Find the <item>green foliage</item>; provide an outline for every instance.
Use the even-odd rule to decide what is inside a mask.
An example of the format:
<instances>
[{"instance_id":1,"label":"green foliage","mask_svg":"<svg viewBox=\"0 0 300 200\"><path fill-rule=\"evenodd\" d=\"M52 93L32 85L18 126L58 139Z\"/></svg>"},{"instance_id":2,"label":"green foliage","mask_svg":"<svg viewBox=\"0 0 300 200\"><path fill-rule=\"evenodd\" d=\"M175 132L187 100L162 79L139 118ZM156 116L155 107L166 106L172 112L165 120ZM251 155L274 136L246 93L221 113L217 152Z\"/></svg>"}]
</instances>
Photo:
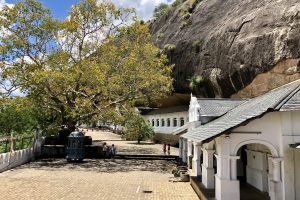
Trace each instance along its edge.
<instances>
[{"instance_id":1,"label":"green foliage","mask_svg":"<svg viewBox=\"0 0 300 200\"><path fill-rule=\"evenodd\" d=\"M172 7L176 7L182 3L186 1L187 0L176 0L172 3Z\"/></svg>"},{"instance_id":2,"label":"green foliage","mask_svg":"<svg viewBox=\"0 0 300 200\"><path fill-rule=\"evenodd\" d=\"M182 29L187 26L187 22L186 21L182 21L180 24L180 29Z\"/></svg>"},{"instance_id":3,"label":"green foliage","mask_svg":"<svg viewBox=\"0 0 300 200\"><path fill-rule=\"evenodd\" d=\"M172 90L172 79L170 75L173 66L166 66L167 60L166 55L161 55L152 42L148 26L137 20L132 9L117 8L114 4L106 1L83 0L78 4L73 6L69 13L70 17L63 21L53 19L49 10L42 7L42 4L35 0L25 0L18 3L13 7L4 7L0 12L0 26L10 34L0 36L0 60L1 80L10 81L13 86L25 92L33 103L46 114L45 118L53 117L53 121L73 127L78 121L91 120L99 117L108 110L115 110L116 108L133 107L137 101L147 104L165 96Z\"/></svg>"},{"instance_id":4,"label":"green foliage","mask_svg":"<svg viewBox=\"0 0 300 200\"><path fill-rule=\"evenodd\" d=\"M181 19L185 21L189 19L194 10L200 1L201 0L189 0L185 2L180 9L180 13Z\"/></svg>"},{"instance_id":5,"label":"green foliage","mask_svg":"<svg viewBox=\"0 0 300 200\"><path fill-rule=\"evenodd\" d=\"M157 34L157 40L156 38L157 41L161 39L164 35L165 34L161 32Z\"/></svg>"},{"instance_id":6,"label":"green foliage","mask_svg":"<svg viewBox=\"0 0 300 200\"><path fill-rule=\"evenodd\" d=\"M188 20L190 18L191 14L189 13L185 13L182 17L183 20Z\"/></svg>"},{"instance_id":7,"label":"green foliage","mask_svg":"<svg viewBox=\"0 0 300 200\"><path fill-rule=\"evenodd\" d=\"M27 98L23 97L15 97L17 98L12 98L3 100L0 106L0 135L4 135L8 136L12 133L17 134L23 134L30 133L32 134L34 129L38 126L38 121L35 115L33 108Z\"/></svg>"},{"instance_id":8,"label":"green foliage","mask_svg":"<svg viewBox=\"0 0 300 200\"><path fill-rule=\"evenodd\" d=\"M189 3L188 12L191 13L193 12L197 5L200 1L201 0L189 0Z\"/></svg>"},{"instance_id":9,"label":"green foliage","mask_svg":"<svg viewBox=\"0 0 300 200\"><path fill-rule=\"evenodd\" d=\"M17 150L24 149L32 147L34 139L33 134L30 136L25 136L15 137L14 136L15 140L14 150ZM11 151L11 139L12 138L8 137L4 139L2 138L0 138L0 154L3 153L5 153Z\"/></svg>"},{"instance_id":10,"label":"green foliage","mask_svg":"<svg viewBox=\"0 0 300 200\"><path fill-rule=\"evenodd\" d=\"M161 3L157 6L156 6L154 10L153 15L155 18L159 18L164 15L170 10L171 6L167 4L163 3Z\"/></svg>"},{"instance_id":11,"label":"green foliage","mask_svg":"<svg viewBox=\"0 0 300 200\"><path fill-rule=\"evenodd\" d=\"M199 53L200 49L200 47L201 43L199 39L197 40L195 40L192 45L193 47L194 48L195 48L196 53Z\"/></svg>"},{"instance_id":12,"label":"green foliage","mask_svg":"<svg viewBox=\"0 0 300 200\"><path fill-rule=\"evenodd\" d=\"M137 114L134 114L129 117L125 123L125 138L128 140L137 140L138 142L139 143L144 140L151 139L154 135L155 134L152 126L148 123L142 118Z\"/></svg>"},{"instance_id":13,"label":"green foliage","mask_svg":"<svg viewBox=\"0 0 300 200\"><path fill-rule=\"evenodd\" d=\"M165 45L164 45L163 49L168 52L170 51L174 51L176 49L176 45L172 44L167 44Z\"/></svg>"},{"instance_id":14,"label":"green foliage","mask_svg":"<svg viewBox=\"0 0 300 200\"><path fill-rule=\"evenodd\" d=\"M189 84L190 89L195 92L197 92L197 90L201 85L201 84L203 81L203 77L199 75L194 75L193 78L192 76L190 80L189 78L190 83Z\"/></svg>"}]
</instances>

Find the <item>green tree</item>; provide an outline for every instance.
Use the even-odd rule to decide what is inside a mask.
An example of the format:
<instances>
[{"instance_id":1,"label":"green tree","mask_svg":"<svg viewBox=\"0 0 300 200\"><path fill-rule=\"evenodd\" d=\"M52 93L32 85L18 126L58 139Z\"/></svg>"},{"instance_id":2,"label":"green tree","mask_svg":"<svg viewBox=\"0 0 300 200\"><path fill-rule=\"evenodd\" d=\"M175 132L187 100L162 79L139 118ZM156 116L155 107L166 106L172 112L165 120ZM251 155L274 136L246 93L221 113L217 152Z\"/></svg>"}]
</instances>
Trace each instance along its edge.
<instances>
[{"instance_id":1,"label":"green tree","mask_svg":"<svg viewBox=\"0 0 300 200\"><path fill-rule=\"evenodd\" d=\"M153 12L153 16L157 18L159 18L168 12L170 8L170 5L163 3L161 3L157 6L156 6Z\"/></svg>"},{"instance_id":2,"label":"green tree","mask_svg":"<svg viewBox=\"0 0 300 200\"><path fill-rule=\"evenodd\" d=\"M0 12L0 27L8 34L3 34L0 38L0 54L1 80L10 82L14 89L18 88L28 96L36 105L53 113L61 123L67 125L72 129L78 121L82 121L99 117L108 110L117 108L124 113L127 107L132 107L138 102L148 103L165 96L172 88L172 79L170 75L173 66L166 66L167 60L166 56L159 53L159 49L153 45L147 25L140 23L136 18L133 11L129 9L118 8L112 3L93 0L83 0L78 4L73 6L69 12L70 16L64 21L54 20L49 10L45 8L36 0L25 0L18 3L13 7L4 7Z\"/></svg>"},{"instance_id":3,"label":"green tree","mask_svg":"<svg viewBox=\"0 0 300 200\"><path fill-rule=\"evenodd\" d=\"M38 126L38 122L33 108L30 104L30 103L26 97L14 97L16 98L2 99L2 100L0 108L0 135L4 135L8 136L12 133L17 134L21 134L32 133L33 130Z\"/></svg>"},{"instance_id":4,"label":"green tree","mask_svg":"<svg viewBox=\"0 0 300 200\"><path fill-rule=\"evenodd\" d=\"M131 140L137 140L138 142L139 145L140 143L140 141L145 141L143 140L151 139L154 135L155 134L152 126L148 123L141 117L137 114L133 114L135 115L131 115L129 119L126 121L125 126L125 135L126 139Z\"/></svg>"},{"instance_id":5,"label":"green tree","mask_svg":"<svg viewBox=\"0 0 300 200\"><path fill-rule=\"evenodd\" d=\"M192 79L189 79L190 83L189 82L189 86L192 92L195 92L197 94L199 91L200 86L201 88L201 82L202 84L203 80L202 76L198 75L195 75L190 78Z\"/></svg>"}]
</instances>

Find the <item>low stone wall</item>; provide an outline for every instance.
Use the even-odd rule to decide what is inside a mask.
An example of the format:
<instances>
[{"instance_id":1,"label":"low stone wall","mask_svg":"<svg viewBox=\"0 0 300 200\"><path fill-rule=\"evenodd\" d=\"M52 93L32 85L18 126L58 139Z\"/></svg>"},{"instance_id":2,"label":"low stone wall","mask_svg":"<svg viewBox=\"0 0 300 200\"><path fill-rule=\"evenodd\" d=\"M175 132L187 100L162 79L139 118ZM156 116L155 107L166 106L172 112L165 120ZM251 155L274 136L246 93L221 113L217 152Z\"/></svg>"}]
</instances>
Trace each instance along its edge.
<instances>
[{"instance_id":1,"label":"low stone wall","mask_svg":"<svg viewBox=\"0 0 300 200\"><path fill-rule=\"evenodd\" d=\"M27 148L29 149L24 149L16 151L13 153L10 152L6 153L0 154L0 172L2 172L13 168L28 162L33 158L33 149L31 148Z\"/></svg>"},{"instance_id":2,"label":"low stone wall","mask_svg":"<svg viewBox=\"0 0 300 200\"><path fill-rule=\"evenodd\" d=\"M67 154L67 147L63 145L43 145L41 149L41 153L40 157L43 158L66 158ZM109 147L107 155L104 155L103 149L103 145L101 142L100 144L90 145L85 145L85 158L100 158L109 157L110 155L110 147Z\"/></svg>"},{"instance_id":3,"label":"low stone wall","mask_svg":"<svg viewBox=\"0 0 300 200\"><path fill-rule=\"evenodd\" d=\"M166 134L160 133L156 133L154 137L153 136L153 141L156 142L170 144L172 146L179 146L179 137L178 135Z\"/></svg>"}]
</instances>

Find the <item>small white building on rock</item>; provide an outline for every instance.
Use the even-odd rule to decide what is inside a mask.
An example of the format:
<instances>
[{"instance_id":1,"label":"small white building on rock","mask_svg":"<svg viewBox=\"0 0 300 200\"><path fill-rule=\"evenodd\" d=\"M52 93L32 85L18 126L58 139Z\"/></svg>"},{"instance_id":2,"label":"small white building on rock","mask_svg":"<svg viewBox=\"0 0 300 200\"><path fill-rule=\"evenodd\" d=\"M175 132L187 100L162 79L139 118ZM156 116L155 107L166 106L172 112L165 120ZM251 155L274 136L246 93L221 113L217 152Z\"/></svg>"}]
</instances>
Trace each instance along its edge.
<instances>
[{"instance_id":1,"label":"small white building on rock","mask_svg":"<svg viewBox=\"0 0 300 200\"><path fill-rule=\"evenodd\" d=\"M188 129L187 133L180 136L180 156L184 162L188 163L192 177L192 187L198 187L200 194L206 196L209 194L217 200L236 200L251 196L255 199L288 200L300 199L300 94L300 80L298 80L275 89L265 94L255 98L247 100L226 100L202 99L202 106L201 100L193 97L190 104Z\"/></svg>"},{"instance_id":2,"label":"small white building on rock","mask_svg":"<svg viewBox=\"0 0 300 200\"><path fill-rule=\"evenodd\" d=\"M188 120L188 106L178 106L176 107L163 108L155 109L153 110L142 115L142 116L150 125L154 127L154 129L155 135L154 140L161 142L170 143L168 144L174 145L178 144L179 138L179 134L181 130L186 131L187 124Z\"/></svg>"}]
</instances>

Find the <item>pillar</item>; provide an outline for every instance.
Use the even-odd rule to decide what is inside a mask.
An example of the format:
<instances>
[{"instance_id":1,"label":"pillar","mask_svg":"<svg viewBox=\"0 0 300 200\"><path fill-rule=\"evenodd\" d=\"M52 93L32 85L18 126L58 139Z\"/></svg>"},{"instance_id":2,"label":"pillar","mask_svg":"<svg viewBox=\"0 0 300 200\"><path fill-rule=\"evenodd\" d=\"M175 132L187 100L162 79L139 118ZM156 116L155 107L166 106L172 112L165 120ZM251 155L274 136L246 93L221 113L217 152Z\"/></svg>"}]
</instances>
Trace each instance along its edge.
<instances>
[{"instance_id":1,"label":"pillar","mask_svg":"<svg viewBox=\"0 0 300 200\"><path fill-rule=\"evenodd\" d=\"M206 188L214 188L215 184L214 180L214 176L213 159L213 155L215 151L216 150L209 150L204 148L202 149L203 155L202 173L202 182Z\"/></svg>"},{"instance_id":2,"label":"pillar","mask_svg":"<svg viewBox=\"0 0 300 200\"><path fill-rule=\"evenodd\" d=\"M188 159L188 168L191 169L192 169L192 161L193 151L192 153L193 146L193 142L190 140L189 139L187 143L188 145L188 153L187 151Z\"/></svg>"},{"instance_id":3,"label":"pillar","mask_svg":"<svg viewBox=\"0 0 300 200\"><path fill-rule=\"evenodd\" d=\"M271 179L269 183L269 195L271 200L279 200L283 199L283 189L281 169L282 161L284 159L280 158L271 158L268 160L272 162L272 174L270 174L270 179Z\"/></svg>"},{"instance_id":4,"label":"pillar","mask_svg":"<svg viewBox=\"0 0 300 200\"><path fill-rule=\"evenodd\" d=\"M240 159L240 156L231 156L230 159L231 163L230 161L230 167L231 171L230 172L231 176L231 180L237 180L237 160Z\"/></svg>"},{"instance_id":5,"label":"pillar","mask_svg":"<svg viewBox=\"0 0 300 200\"><path fill-rule=\"evenodd\" d=\"M201 167L200 163L201 159L201 147L200 143L198 143L194 142L194 149L193 164L193 172L194 176L200 176L201 174Z\"/></svg>"},{"instance_id":6,"label":"pillar","mask_svg":"<svg viewBox=\"0 0 300 200\"><path fill-rule=\"evenodd\" d=\"M182 158L182 162L187 163L187 140L185 139L182 140L183 144Z\"/></svg>"},{"instance_id":7,"label":"pillar","mask_svg":"<svg viewBox=\"0 0 300 200\"><path fill-rule=\"evenodd\" d=\"M217 173L215 176L215 196L217 200L225 200L240 199L240 189L239 182L237 179L237 160L240 157L236 156L220 155L215 155L215 156L217 160Z\"/></svg>"},{"instance_id":8,"label":"pillar","mask_svg":"<svg viewBox=\"0 0 300 200\"><path fill-rule=\"evenodd\" d=\"M278 158L274 158L272 159L273 165L273 181L276 182L280 182L281 180L281 163L282 159Z\"/></svg>"},{"instance_id":9,"label":"pillar","mask_svg":"<svg viewBox=\"0 0 300 200\"><path fill-rule=\"evenodd\" d=\"M182 158L182 156L183 152L182 154L183 148L183 138L180 137L179 140L179 158Z\"/></svg>"}]
</instances>

